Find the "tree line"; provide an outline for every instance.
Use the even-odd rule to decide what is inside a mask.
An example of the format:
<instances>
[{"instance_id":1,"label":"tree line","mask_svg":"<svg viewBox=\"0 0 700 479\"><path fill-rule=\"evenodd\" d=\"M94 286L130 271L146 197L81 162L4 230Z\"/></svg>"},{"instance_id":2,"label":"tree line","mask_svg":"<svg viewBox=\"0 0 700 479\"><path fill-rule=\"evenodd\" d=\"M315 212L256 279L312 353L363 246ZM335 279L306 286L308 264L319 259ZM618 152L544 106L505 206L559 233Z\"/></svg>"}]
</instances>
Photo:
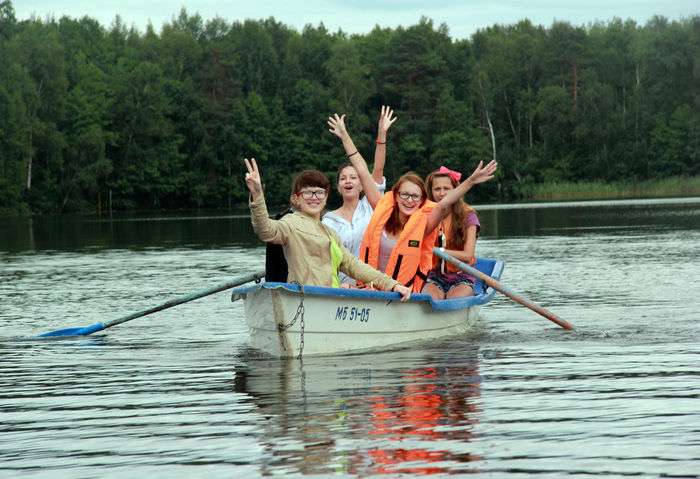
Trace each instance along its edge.
<instances>
[{"instance_id":1,"label":"tree line","mask_svg":"<svg viewBox=\"0 0 700 479\"><path fill-rule=\"evenodd\" d=\"M0 0L0 211L29 213L145 209L213 208L241 205L247 201L242 158L255 156L265 177L268 201L282 205L288 198L291 175L304 168L317 168L332 175L343 158L342 148L327 131L325 120L333 112L347 113L349 130L366 158L372 158L378 112L382 104L393 106L399 119L389 133L386 174L390 182L409 169L424 175L441 164L467 173L478 160L496 158L500 165L496 180L475 190L472 201L502 201L521 197L530 185L545 182L583 180L636 181L673 176L697 176L700 163L700 16L672 21L658 15L643 25L619 19L583 26L557 21L547 28L524 20L512 25L494 25L480 30L468 39L451 39L447 27L425 19L410 27L376 28L363 35L328 31L323 25L307 26L300 32L273 19L228 22L220 17L206 21L184 9L157 33L150 25L143 32L125 25L118 16L108 29L91 17L17 20L11 0Z\"/></svg>"}]
</instances>

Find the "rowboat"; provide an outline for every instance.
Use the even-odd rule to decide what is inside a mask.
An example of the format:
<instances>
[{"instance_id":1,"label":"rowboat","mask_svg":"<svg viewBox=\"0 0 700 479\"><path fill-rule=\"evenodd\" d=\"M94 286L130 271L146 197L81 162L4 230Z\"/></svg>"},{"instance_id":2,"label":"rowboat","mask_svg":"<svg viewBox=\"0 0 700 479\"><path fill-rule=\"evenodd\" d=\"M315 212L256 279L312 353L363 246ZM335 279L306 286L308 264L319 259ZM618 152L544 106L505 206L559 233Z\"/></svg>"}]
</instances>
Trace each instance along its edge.
<instances>
[{"instance_id":1,"label":"rowboat","mask_svg":"<svg viewBox=\"0 0 700 479\"><path fill-rule=\"evenodd\" d=\"M413 294L408 302L401 303L399 293L358 289L344 289L272 282L264 282L232 289L232 301L243 300L245 318L249 330L251 346L276 357L297 357L312 355L330 355L380 350L465 333L474 326L481 306L493 299L496 290L479 281L475 286L475 296L434 301L428 294ZM502 261L478 258L475 268L495 279L500 278L504 265Z\"/></svg>"}]
</instances>

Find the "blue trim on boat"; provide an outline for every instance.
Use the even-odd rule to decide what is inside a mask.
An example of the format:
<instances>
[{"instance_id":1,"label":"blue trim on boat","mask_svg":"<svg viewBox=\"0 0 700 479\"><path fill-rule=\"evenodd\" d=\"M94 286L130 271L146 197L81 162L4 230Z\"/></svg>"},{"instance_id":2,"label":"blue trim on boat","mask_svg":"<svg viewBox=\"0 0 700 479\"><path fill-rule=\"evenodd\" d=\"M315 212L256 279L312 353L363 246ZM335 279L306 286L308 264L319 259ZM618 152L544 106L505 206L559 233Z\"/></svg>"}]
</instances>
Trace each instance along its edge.
<instances>
[{"instance_id":1,"label":"blue trim on boat","mask_svg":"<svg viewBox=\"0 0 700 479\"><path fill-rule=\"evenodd\" d=\"M479 280L475 286L475 290L478 294L474 296L460 298L440 300L433 300L429 294L416 293L412 294L409 302L420 302L429 303L432 309L438 311L449 311L463 309L473 306L482 305L490 301L495 294L495 290L487 287ZM304 286L304 294L314 296L330 296L340 298L367 299L377 301L398 301L400 297L399 293L392 292L357 289L349 289L314 286ZM301 288L298 284L271 282L266 282L253 285L237 287L232 290L232 302L262 288L267 289L282 289L294 293L300 293ZM501 277L504 265L502 261L480 258L476 262L476 268L497 280Z\"/></svg>"}]
</instances>

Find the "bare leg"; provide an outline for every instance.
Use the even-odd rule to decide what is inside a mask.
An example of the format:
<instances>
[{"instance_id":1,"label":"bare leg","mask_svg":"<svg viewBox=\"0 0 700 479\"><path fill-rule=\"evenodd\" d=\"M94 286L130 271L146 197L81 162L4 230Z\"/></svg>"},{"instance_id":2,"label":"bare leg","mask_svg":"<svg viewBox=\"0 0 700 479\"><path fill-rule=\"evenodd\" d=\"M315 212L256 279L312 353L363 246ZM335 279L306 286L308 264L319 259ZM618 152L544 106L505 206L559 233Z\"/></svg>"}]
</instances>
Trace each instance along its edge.
<instances>
[{"instance_id":1,"label":"bare leg","mask_svg":"<svg viewBox=\"0 0 700 479\"><path fill-rule=\"evenodd\" d=\"M464 284L460 284L453 287L449 290L447 294L447 298L450 299L460 297L473 296L474 294L473 288L471 286Z\"/></svg>"},{"instance_id":2,"label":"bare leg","mask_svg":"<svg viewBox=\"0 0 700 479\"><path fill-rule=\"evenodd\" d=\"M445 299L445 295L443 291L436 285L431 283L426 283L420 293L430 294L434 300L440 300Z\"/></svg>"}]
</instances>

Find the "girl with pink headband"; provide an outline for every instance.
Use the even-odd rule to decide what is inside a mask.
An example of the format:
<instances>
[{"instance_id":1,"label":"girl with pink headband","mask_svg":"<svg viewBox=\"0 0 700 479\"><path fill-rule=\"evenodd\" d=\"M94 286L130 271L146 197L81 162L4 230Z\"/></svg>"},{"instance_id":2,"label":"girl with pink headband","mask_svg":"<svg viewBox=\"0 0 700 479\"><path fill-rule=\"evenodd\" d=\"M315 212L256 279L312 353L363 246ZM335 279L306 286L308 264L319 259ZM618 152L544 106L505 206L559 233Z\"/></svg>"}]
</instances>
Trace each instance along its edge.
<instances>
[{"instance_id":1,"label":"girl with pink headband","mask_svg":"<svg viewBox=\"0 0 700 479\"><path fill-rule=\"evenodd\" d=\"M445 252L461 261L471 265L475 263L475 253L476 241L480 228L480 223L475 211L461 199L451 205L449 214L443 218L439 226L438 240L436 245ZM451 298L474 295L475 278L440 259L434 258L434 267L430 272L422 291L429 294L435 299ZM452 170L442 165L438 170L433 171L426 179L429 200L438 202L459 184L461 173Z\"/></svg>"}]
</instances>

